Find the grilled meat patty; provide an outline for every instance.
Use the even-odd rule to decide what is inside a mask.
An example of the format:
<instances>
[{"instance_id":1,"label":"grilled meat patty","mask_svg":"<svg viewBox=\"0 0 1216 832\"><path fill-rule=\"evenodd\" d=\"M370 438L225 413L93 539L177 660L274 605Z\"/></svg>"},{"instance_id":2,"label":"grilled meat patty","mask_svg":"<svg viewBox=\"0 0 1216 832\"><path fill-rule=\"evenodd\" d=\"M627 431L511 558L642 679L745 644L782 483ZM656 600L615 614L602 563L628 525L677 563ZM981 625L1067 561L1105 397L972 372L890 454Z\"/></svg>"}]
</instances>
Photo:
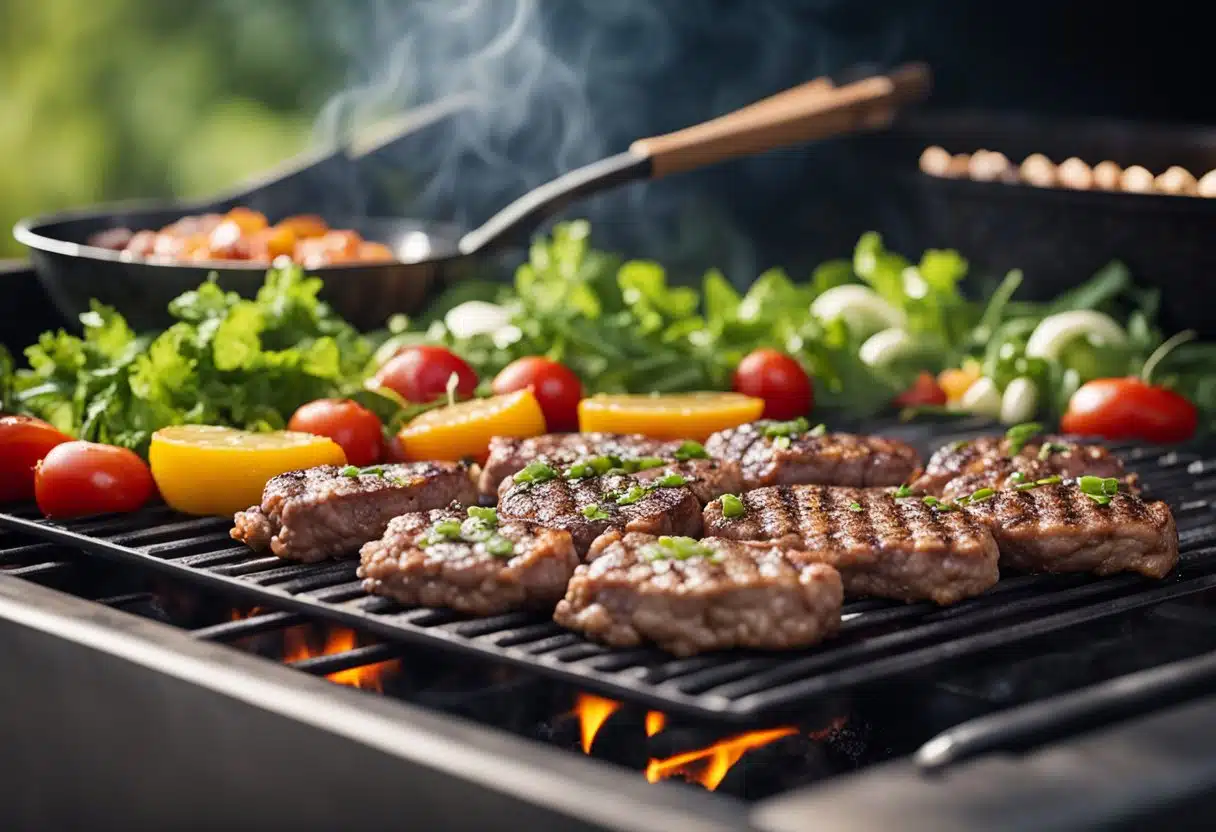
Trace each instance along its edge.
<instances>
[{"instance_id":1,"label":"grilled meat patty","mask_svg":"<svg viewBox=\"0 0 1216 832\"><path fill-rule=\"evenodd\" d=\"M781 430L784 423L763 420L714 433L704 445L711 457L739 464L744 490L776 485L813 484L864 487L891 486L906 482L921 464L917 452L905 443L880 437L837 433L822 433L812 430L776 435L766 435Z\"/></svg>"},{"instance_id":2,"label":"grilled meat patty","mask_svg":"<svg viewBox=\"0 0 1216 832\"><path fill-rule=\"evenodd\" d=\"M561 625L614 647L631 647L649 642L674 655L687 656L706 651L737 648L789 649L813 645L838 630L842 600L841 578L833 568L820 563L793 564L782 546L707 538L699 542L693 555L685 548L682 557L664 556L660 540L652 535L609 531L596 542L596 559L575 569L564 599L558 604L553 618Z\"/></svg>"},{"instance_id":3,"label":"grilled meat patty","mask_svg":"<svg viewBox=\"0 0 1216 832\"><path fill-rule=\"evenodd\" d=\"M711 459L692 459L684 461L674 461L655 468L651 468L635 472L631 475L644 482L650 482L673 473L679 474L685 478L687 487L692 491L702 505L724 494L738 492L743 487L738 467L734 464ZM515 484L509 476L499 485L499 498L515 485Z\"/></svg>"},{"instance_id":4,"label":"grilled meat patty","mask_svg":"<svg viewBox=\"0 0 1216 832\"><path fill-rule=\"evenodd\" d=\"M643 436L605 433L570 433L566 434L550 434L529 438L495 437L491 440L488 457L480 475L479 488L484 495L492 497L500 494L500 485L532 461L542 459L556 467L563 468L581 459L603 455L622 457L656 457L670 459L681 443L654 439Z\"/></svg>"},{"instance_id":5,"label":"grilled meat patty","mask_svg":"<svg viewBox=\"0 0 1216 832\"><path fill-rule=\"evenodd\" d=\"M284 473L272 478L265 487L261 504L235 515L231 536L258 551L268 550L285 559L312 562L355 553L361 545L382 535L391 518L407 512L431 510L455 502L465 504L477 501L477 493L467 465L445 462L421 462L380 466L382 473L345 476L341 467L328 465Z\"/></svg>"},{"instance_id":6,"label":"grilled meat patty","mask_svg":"<svg viewBox=\"0 0 1216 832\"><path fill-rule=\"evenodd\" d=\"M1121 492L1111 496L1109 504L1100 505L1070 482L1024 490L999 491L991 498L965 506L963 512L991 529L1000 549L1002 565L1021 571L1057 573L1084 572L1105 575L1121 572L1134 572L1160 579L1178 564L1178 534L1172 513L1162 501L1145 501L1136 495Z\"/></svg>"},{"instance_id":7,"label":"grilled meat patty","mask_svg":"<svg viewBox=\"0 0 1216 832\"><path fill-rule=\"evenodd\" d=\"M701 529L701 505L687 486L661 487L629 475L610 475L567 480L559 476L542 482L516 484L501 496L497 513L502 520L522 520L569 532L580 555L586 553L597 536L611 528L661 535L699 536Z\"/></svg>"},{"instance_id":8,"label":"grilled meat patty","mask_svg":"<svg viewBox=\"0 0 1216 832\"><path fill-rule=\"evenodd\" d=\"M1128 477L1119 458L1102 446L1080 443L1058 436L1035 436L1014 454L1011 440L1004 436L985 436L971 441L955 443L940 449L931 457L924 470L910 485L914 490L952 500L967 496L982 488L1003 489L1016 484L1057 476L1067 479L1088 475L1121 479L1128 488L1134 489L1134 478Z\"/></svg>"},{"instance_id":9,"label":"grilled meat patty","mask_svg":"<svg viewBox=\"0 0 1216 832\"><path fill-rule=\"evenodd\" d=\"M487 616L522 608L551 609L562 598L579 559L568 533L517 521L502 522L490 531L457 507L405 514L391 520L382 538L362 545L359 573L368 592L393 598L408 606L445 607L476 616ZM435 525L450 520L472 530L468 538L429 540Z\"/></svg>"},{"instance_id":10,"label":"grilled meat patty","mask_svg":"<svg viewBox=\"0 0 1216 832\"><path fill-rule=\"evenodd\" d=\"M705 533L731 539L775 541L797 551L797 560L830 564L842 574L846 594L888 598L907 602L929 600L944 606L981 593L993 586L999 578L997 543L984 525L961 511L939 511L917 498L896 499L889 489L861 489L804 485L767 487L742 494L743 515L725 518L720 500L710 503L704 510Z\"/></svg>"}]
</instances>

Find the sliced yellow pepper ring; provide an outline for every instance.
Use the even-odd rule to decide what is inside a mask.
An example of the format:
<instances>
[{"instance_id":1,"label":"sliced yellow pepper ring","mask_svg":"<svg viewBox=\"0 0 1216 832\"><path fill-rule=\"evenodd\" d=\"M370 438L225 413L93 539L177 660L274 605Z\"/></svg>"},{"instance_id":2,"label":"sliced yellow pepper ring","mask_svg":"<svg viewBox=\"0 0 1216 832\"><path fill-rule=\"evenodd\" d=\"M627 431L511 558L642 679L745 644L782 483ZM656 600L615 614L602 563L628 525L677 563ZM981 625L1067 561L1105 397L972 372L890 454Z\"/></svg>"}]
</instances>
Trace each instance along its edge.
<instances>
[{"instance_id":1,"label":"sliced yellow pepper ring","mask_svg":"<svg viewBox=\"0 0 1216 832\"><path fill-rule=\"evenodd\" d=\"M537 400L530 390L522 390L510 394L466 401L424 412L415 418L397 434L405 458L409 460L458 460L467 458L482 459L487 453L490 440L493 436L528 437L542 434L546 431L543 413Z\"/></svg>"},{"instance_id":2,"label":"sliced yellow pepper ring","mask_svg":"<svg viewBox=\"0 0 1216 832\"><path fill-rule=\"evenodd\" d=\"M727 392L708 392L674 395L601 395L582 400L579 406L579 424L582 432L638 433L657 438L703 440L716 431L753 421L760 417L764 407L763 399Z\"/></svg>"},{"instance_id":3,"label":"sliced yellow pepper ring","mask_svg":"<svg viewBox=\"0 0 1216 832\"><path fill-rule=\"evenodd\" d=\"M217 426L187 425L164 428L153 434L149 454L150 467L161 496L173 508L184 513L207 515L228 515L260 503L265 483L278 474L325 464L342 465L347 461L341 447L328 438L289 431L258 433Z\"/></svg>"}]
</instances>

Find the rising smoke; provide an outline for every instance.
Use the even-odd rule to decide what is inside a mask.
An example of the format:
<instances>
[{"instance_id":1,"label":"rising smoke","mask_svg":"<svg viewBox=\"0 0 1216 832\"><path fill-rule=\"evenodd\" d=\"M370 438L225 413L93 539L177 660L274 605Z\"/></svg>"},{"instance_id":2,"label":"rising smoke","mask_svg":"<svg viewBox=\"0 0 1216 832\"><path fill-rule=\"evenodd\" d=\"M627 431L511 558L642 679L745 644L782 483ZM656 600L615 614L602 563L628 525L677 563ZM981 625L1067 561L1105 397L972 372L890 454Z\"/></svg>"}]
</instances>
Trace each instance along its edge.
<instances>
[{"instance_id":1,"label":"rising smoke","mask_svg":"<svg viewBox=\"0 0 1216 832\"><path fill-rule=\"evenodd\" d=\"M327 27L350 60L349 85L329 102L318 120L318 132L331 139L383 116L454 96L473 94L477 105L432 141L411 144L409 155L395 166L409 169L411 203L396 210L470 225L481 221L515 197L565 171L622 150L635 138L676 129L721 113L810 78L862 61L889 63L899 57L901 27L877 12L883 4L842 0L377 0L327 3ZM709 261L721 264L736 279L749 280L761 264L747 212L789 189L813 165L815 189L846 173L838 163L815 165L814 153L776 154L665 182L633 187L577 205L570 213L592 218L599 239L632 253L700 267Z\"/></svg>"}]
</instances>

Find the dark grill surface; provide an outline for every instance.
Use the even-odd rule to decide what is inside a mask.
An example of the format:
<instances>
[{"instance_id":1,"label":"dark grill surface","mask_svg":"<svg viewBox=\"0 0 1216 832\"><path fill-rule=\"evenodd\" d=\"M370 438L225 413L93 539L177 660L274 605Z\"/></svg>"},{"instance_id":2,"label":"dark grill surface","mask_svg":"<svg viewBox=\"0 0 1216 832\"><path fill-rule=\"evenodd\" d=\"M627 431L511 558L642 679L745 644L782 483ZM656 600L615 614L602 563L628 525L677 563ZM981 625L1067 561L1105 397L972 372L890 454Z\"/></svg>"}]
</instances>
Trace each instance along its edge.
<instances>
[{"instance_id":1,"label":"dark grill surface","mask_svg":"<svg viewBox=\"0 0 1216 832\"><path fill-rule=\"evenodd\" d=\"M527 668L589 690L674 713L740 723L789 711L814 699L912 672L928 670L967 656L1216 588L1216 515L1209 497L1216 488L1216 445L1179 449L1115 448L1131 470L1140 474L1148 496L1168 501L1178 521L1182 558L1177 571L1162 582L1126 575L1100 579L1083 576L1011 576L983 596L948 608L863 601L846 604L840 638L817 648L792 654L731 653L676 659L651 649L614 650L589 642L534 614L518 613L471 620L443 610L404 608L389 599L365 595L355 575L356 561L298 565L255 554L229 538L229 518L188 518L158 506L135 514L57 523L41 520L31 506L0 514L0 525L96 555L136 565L273 608L345 624L392 641L419 643ZM930 437L925 426L904 426L887 432L928 448L974 434L956 425ZM30 546L0 550L0 566L28 561ZM12 575L45 564L6 570Z\"/></svg>"}]
</instances>

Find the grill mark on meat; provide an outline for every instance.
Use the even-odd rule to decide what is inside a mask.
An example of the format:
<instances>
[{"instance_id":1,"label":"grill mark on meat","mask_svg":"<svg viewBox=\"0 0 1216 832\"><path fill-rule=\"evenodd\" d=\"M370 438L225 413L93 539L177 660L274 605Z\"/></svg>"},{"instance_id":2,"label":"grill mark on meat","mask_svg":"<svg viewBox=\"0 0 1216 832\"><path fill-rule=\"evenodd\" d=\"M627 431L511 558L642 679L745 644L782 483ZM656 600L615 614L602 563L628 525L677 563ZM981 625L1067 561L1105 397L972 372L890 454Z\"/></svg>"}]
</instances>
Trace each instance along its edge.
<instances>
[{"instance_id":1,"label":"grill mark on meat","mask_svg":"<svg viewBox=\"0 0 1216 832\"><path fill-rule=\"evenodd\" d=\"M322 466L276 475L265 486L261 504L235 514L231 537L259 551L269 550L276 556L305 563L354 554L362 544L381 536L392 517L407 512L438 508L454 501L464 504L476 502L476 492L467 466L446 462L421 462L383 466L383 475L343 476L338 466Z\"/></svg>"},{"instance_id":2,"label":"grill mark on meat","mask_svg":"<svg viewBox=\"0 0 1216 832\"><path fill-rule=\"evenodd\" d=\"M610 531L597 540L598 558L578 567L553 617L559 624L616 647L633 647L649 642L677 656L688 656L707 651L740 648L783 650L810 646L838 630L843 592L839 573L822 563L791 561L791 553L771 543L749 543L707 538L700 543L715 553L712 558L651 559L645 550L658 539L651 535Z\"/></svg>"},{"instance_id":3,"label":"grill mark on meat","mask_svg":"<svg viewBox=\"0 0 1216 832\"><path fill-rule=\"evenodd\" d=\"M938 512L916 499L896 500L887 489L859 489L805 485L768 487L743 494L745 514L738 518L723 518L720 501L711 502L704 511L705 534L738 540L768 540L793 548L803 560L826 563L840 570L848 594L885 597L908 601L930 600L945 605L981 593L995 584L999 576L997 544L986 527L960 512ZM855 501L861 510L850 508Z\"/></svg>"},{"instance_id":4,"label":"grill mark on meat","mask_svg":"<svg viewBox=\"0 0 1216 832\"><path fill-rule=\"evenodd\" d=\"M1102 506L1086 496L1076 484L1065 483L1026 490L998 492L992 499L966 507L964 511L990 527L1000 547L1002 564L1015 570L1034 572L1092 572L1100 576L1129 571L1160 579L1171 571L1178 561L1178 536L1173 516L1163 502L1147 502L1136 495L1122 492L1112 496L1110 503Z\"/></svg>"},{"instance_id":5,"label":"grill mark on meat","mask_svg":"<svg viewBox=\"0 0 1216 832\"><path fill-rule=\"evenodd\" d=\"M626 474L568 480L557 478L540 483L515 485L501 496L498 511L500 518L530 521L546 527L569 531L579 555L586 555L595 539L609 529L620 529L661 535L700 536L702 522L701 504L686 486L654 488L633 504L619 505L614 497L644 483L637 478ZM590 520L582 515L582 507L591 504L597 505L610 516L605 519Z\"/></svg>"}]
</instances>

